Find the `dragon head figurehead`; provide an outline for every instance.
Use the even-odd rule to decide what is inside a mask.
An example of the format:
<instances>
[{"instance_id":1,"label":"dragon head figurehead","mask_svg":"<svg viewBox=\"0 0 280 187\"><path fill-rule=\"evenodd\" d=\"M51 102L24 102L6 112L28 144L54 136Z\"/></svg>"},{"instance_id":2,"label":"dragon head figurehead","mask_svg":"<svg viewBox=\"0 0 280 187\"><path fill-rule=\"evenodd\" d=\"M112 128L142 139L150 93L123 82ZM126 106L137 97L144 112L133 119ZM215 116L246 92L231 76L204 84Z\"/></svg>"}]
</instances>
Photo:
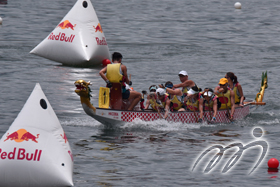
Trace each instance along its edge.
<instances>
[{"instance_id":1,"label":"dragon head figurehead","mask_svg":"<svg viewBox=\"0 0 280 187\"><path fill-rule=\"evenodd\" d=\"M262 76L262 80L260 90L258 94L256 96L256 101L258 102L262 102L264 94L265 89L268 87L267 82L268 82L267 73L267 72L264 73L263 71Z\"/></svg>"},{"instance_id":2,"label":"dragon head figurehead","mask_svg":"<svg viewBox=\"0 0 280 187\"><path fill-rule=\"evenodd\" d=\"M82 80L77 80L74 84L76 87L75 92L80 96L81 102L85 112L89 115L94 115L96 111L96 109L90 102L91 93L90 95L91 90L89 86L92 83Z\"/></svg>"},{"instance_id":3,"label":"dragon head figurehead","mask_svg":"<svg viewBox=\"0 0 280 187\"><path fill-rule=\"evenodd\" d=\"M90 95L91 90L89 86L92 83L88 82L87 82L83 80L77 80L76 82L75 80L74 86L75 84L76 88L75 92L81 97L85 97L89 99L90 99L91 95L91 93Z\"/></svg>"}]
</instances>

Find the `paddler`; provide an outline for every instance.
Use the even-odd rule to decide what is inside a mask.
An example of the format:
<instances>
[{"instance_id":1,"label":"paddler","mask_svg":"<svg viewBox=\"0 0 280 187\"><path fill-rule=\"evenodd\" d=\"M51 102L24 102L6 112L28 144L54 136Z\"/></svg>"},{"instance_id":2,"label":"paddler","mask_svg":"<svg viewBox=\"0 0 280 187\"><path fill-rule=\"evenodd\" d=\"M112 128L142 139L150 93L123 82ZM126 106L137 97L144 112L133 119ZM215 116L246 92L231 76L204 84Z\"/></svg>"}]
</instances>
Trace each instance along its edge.
<instances>
[{"instance_id":1,"label":"paddler","mask_svg":"<svg viewBox=\"0 0 280 187\"><path fill-rule=\"evenodd\" d=\"M190 88L187 92L187 97L184 98L185 108L186 106L187 110L193 111L195 114L196 117L196 111L198 111L199 109L199 111L203 110L203 106L202 108L199 108L199 103L201 96L201 92L200 94L201 89L196 86L194 86ZM203 121L200 117L198 120L197 118L197 122L201 123Z\"/></svg>"},{"instance_id":2,"label":"paddler","mask_svg":"<svg viewBox=\"0 0 280 187\"><path fill-rule=\"evenodd\" d=\"M162 88L158 88L156 91L159 102L160 101L159 105L157 102L157 111L159 111L164 110L165 112L164 117L162 118L166 119L168 116L169 111L170 107L170 102L171 104L169 97L168 99L168 94L166 94L166 90Z\"/></svg>"},{"instance_id":3,"label":"paddler","mask_svg":"<svg viewBox=\"0 0 280 187\"><path fill-rule=\"evenodd\" d=\"M180 84L174 84L174 88L177 88L182 87L183 99L187 96L187 92L191 89L189 88L196 86L195 82L191 80L188 79L188 74L185 70L181 70L183 71L180 71L178 75L181 82Z\"/></svg>"},{"instance_id":4,"label":"paddler","mask_svg":"<svg viewBox=\"0 0 280 187\"><path fill-rule=\"evenodd\" d=\"M156 107L156 103L157 97L156 91L158 87L155 85L151 85L149 88L149 92L150 92L147 97L146 105L144 109L145 110L146 110L150 107L148 106L151 106L152 110L157 111Z\"/></svg>"},{"instance_id":5,"label":"paddler","mask_svg":"<svg viewBox=\"0 0 280 187\"><path fill-rule=\"evenodd\" d=\"M122 57L121 53L115 51L112 55L112 64L109 64L105 67L99 72L100 75L104 80L107 84L108 88L115 89L110 87L112 87L112 83L120 83L122 87L122 99L127 99L132 102L131 103L128 108L128 110L133 110L133 109L138 103L141 99L142 96L141 93L127 89L125 83L127 83L130 87L133 83L128 79L126 66L122 64Z\"/></svg>"},{"instance_id":6,"label":"paddler","mask_svg":"<svg viewBox=\"0 0 280 187\"><path fill-rule=\"evenodd\" d=\"M215 122L217 113L218 105L218 98L214 93L213 89L209 88L205 88L201 95L199 103L199 108L202 108L202 110L200 110L200 119L203 119L203 111L209 111L212 118L210 122L213 123ZM213 115L211 115L212 111L214 112Z\"/></svg>"},{"instance_id":7,"label":"paddler","mask_svg":"<svg viewBox=\"0 0 280 187\"><path fill-rule=\"evenodd\" d=\"M235 94L228 86L228 80L225 78L221 78L218 84L220 85L216 87L214 92L218 97L218 98L221 103L221 107L220 105L219 109L227 109L227 110L231 109L230 113L228 117L231 120L233 120L233 116L235 111Z\"/></svg>"},{"instance_id":8,"label":"paddler","mask_svg":"<svg viewBox=\"0 0 280 187\"><path fill-rule=\"evenodd\" d=\"M235 102L236 106L240 106L243 107L244 105L243 103L245 98L243 94L242 86L241 85L238 81L237 78L234 73L230 72L227 72L225 76L225 78L227 78L230 89L234 91L235 95Z\"/></svg>"},{"instance_id":9,"label":"paddler","mask_svg":"<svg viewBox=\"0 0 280 187\"><path fill-rule=\"evenodd\" d=\"M163 87L163 85L159 85L159 87L166 89L167 94L168 92L169 98L171 103L170 108L171 111L185 111L185 109L183 107L183 103L182 98L183 94L181 90L179 89L175 89L173 83L171 81L167 81Z\"/></svg>"}]
</instances>

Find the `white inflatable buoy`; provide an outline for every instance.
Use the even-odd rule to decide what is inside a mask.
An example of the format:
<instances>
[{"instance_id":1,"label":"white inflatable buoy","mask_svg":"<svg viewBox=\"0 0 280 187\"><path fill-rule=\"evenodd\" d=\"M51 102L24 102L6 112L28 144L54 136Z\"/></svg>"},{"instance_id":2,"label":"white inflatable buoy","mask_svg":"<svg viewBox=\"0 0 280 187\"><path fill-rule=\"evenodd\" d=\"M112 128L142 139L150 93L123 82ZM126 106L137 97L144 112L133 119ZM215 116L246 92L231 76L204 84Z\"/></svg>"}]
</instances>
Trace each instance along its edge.
<instances>
[{"instance_id":1,"label":"white inflatable buoy","mask_svg":"<svg viewBox=\"0 0 280 187\"><path fill-rule=\"evenodd\" d=\"M240 2L236 2L234 5L236 9L241 9L241 3Z\"/></svg>"},{"instance_id":2,"label":"white inflatable buoy","mask_svg":"<svg viewBox=\"0 0 280 187\"><path fill-rule=\"evenodd\" d=\"M65 134L56 115L38 83L37 83L33 91L21 111L8 130L3 136L0 141L0 186L10 187L19 186L23 187L52 186L73 186L73 159L71 149Z\"/></svg>"},{"instance_id":3,"label":"white inflatable buoy","mask_svg":"<svg viewBox=\"0 0 280 187\"><path fill-rule=\"evenodd\" d=\"M102 61L106 59L110 59L110 55L109 50L105 36L102 28L95 11L94 8L89 0L78 0L72 8L56 27L42 42L33 49L30 53L61 63L65 65L76 66L81 66L86 67L91 66L102 65Z\"/></svg>"},{"instance_id":4,"label":"white inflatable buoy","mask_svg":"<svg viewBox=\"0 0 280 187\"><path fill-rule=\"evenodd\" d=\"M3 20L0 16L0 25L2 25Z\"/></svg>"}]
</instances>

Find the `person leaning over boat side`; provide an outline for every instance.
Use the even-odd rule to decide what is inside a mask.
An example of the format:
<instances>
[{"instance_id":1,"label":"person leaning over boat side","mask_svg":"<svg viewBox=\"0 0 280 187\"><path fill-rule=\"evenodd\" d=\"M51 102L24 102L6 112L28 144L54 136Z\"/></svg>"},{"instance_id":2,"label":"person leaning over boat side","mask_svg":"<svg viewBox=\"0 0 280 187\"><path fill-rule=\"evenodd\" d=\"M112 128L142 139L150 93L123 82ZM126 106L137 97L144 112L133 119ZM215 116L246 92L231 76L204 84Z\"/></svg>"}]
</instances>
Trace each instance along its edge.
<instances>
[{"instance_id":1,"label":"person leaning over boat side","mask_svg":"<svg viewBox=\"0 0 280 187\"><path fill-rule=\"evenodd\" d=\"M229 117L230 120L233 120L233 116L235 111L235 94L228 86L228 80L225 78L221 78L218 84L220 85L216 87L214 92L218 97L218 98L221 103L221 107L220 105L219 109L224 109L231 108L231 113Z\"/></svg>"},{"instance_id":2,"label":"person leaning over boat side","mask_svg":"<svg viewBox=\"0 0 280 187\"><path fill-rule=\"evenodd\" d=\"M150 107L148 106L151 106L152 110L156 111L157 110L156 108L156 104L157 96L156 91L158 87L155 85L151 85L149 88L149 92L150 92L148 96L147 97L146 105L144 109L145 110L146 110Z\"/></svg>"},{"instance_id":3,"label":"person leaning over boat side","mask_svg":"<svg viewBox=\"0 0 280 187\"><path fill-rule=\"evenodd\" d=\"M99 72L100 76L104 79L107 84L107 87L112 87L112 83L121 83L122 85L122 99L127 99L131 101L131 103L129 107L128 106L128 110L133 110L133 109L138 103L141 99L142 96L140 92L133 91L128 89L127 91L126 87L125 82L129 85L130 85L131 87L132 83L128 78L127 73L127 68L126 66L122 64L122 57L121 53L115 52L112 55L112 59L113 63L109 64L105 67Z\"/></svg>"},{"instance_id":4,"label":"person leaning over boat side","mask_svg":"<svg viewBox=\"0 0 280 187\"><path fill-rule=\"evenodd\" d=\"M186 71L182 70L183 71L180 71L178 75L181 82L180 84L174 84L174 88L177 88L182 87L183 99L187 96L188 89L189 91L191 87L196 86L195 82L191 80L188 79L188 73Z\"/></svg>"},{"instance_id":5,"label":"person leaning over boat side","mask_svg":"<svg viewBox=\"0 0 280 187\"><path fill-rule=\"evenodd\" d=\"M245 98L243 94L242 86L241 85L237 80L237 78L234 73L230 72L227 72L225 76L225 78L227 78L230 89L234 91L235 95L235 103L237 107L238 105L242 107L244 106L243 102Z\"/></svg>"},{"instance_id":6,"label":"person leaning over boat side","mask_svg":"<svg viewBox=\"0 0 280 187\"><path fill-rule=\"evenodd\" d=\"M170 103L171 103L169 98L168 97L168 93L167 95L165 89L161 88L159 88L156 90L157 96L158 98L160 102L161 102L159 106L157 106L157 110L160 111L158 110L163 110L165 111L164 118L165 120L168 116L168 115L170 107Z\"/></svg>"},{"instance_id":7,"label":"person leaning over boat side","mask_svg":"<svg viewBox=\"0 0 280 187\"><path fill-rule=\"evenodd\" d=\"M167 90L165 91L169 94L168 98L169 97L171 103L170 106L170 110L173 111L185 111L185 109L181 107L183 107L183 105L182 98L183 94L181 90L179 89L175 89L173 83L171 81L167 81L165 84L165 86L161 85L159 85L159 87L164 88Z\"/></svg>"},{"instance_id":8,"label":"person leaning over boat side","mask_svg":"<svg viewBox=\"0 0 280 187\"><path fill-rule=\"evenodd\" d=\"M187 109L188 110L195 112L199 110L199 111L203 110L203 107L199 108L199 103L201 95L200 91L202 90L196 86L192 86L194 87L191 87L187 93L187 97L184 98L184 102L185 106ZM201 124L202 120L201 117L200 119L199 117L198 122L200 122Z\"/></svg>"},{"instance_id":9,"label":"person leaning over boat side","mask_svg":"<svg viewBox=\"0 0 280 187\"><path fill-rule=\"evenodd\" d=\"M199 102L199 108L202 108L202 110L200 110L200 119L203 119L203 111L212 111L214 112L213 116L211 120L211 122L215 122L217 113L218 105L218 98L214 93L214 91L210 88L205 88L201 95Z\"/></svg>"}]
</instances>

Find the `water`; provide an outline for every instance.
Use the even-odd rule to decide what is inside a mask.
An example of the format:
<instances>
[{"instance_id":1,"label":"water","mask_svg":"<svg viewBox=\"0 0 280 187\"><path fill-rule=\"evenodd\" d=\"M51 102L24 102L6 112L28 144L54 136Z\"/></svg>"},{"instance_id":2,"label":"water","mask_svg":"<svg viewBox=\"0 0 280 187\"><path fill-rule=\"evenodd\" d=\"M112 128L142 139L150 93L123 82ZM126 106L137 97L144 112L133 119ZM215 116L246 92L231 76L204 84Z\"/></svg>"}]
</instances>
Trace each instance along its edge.
<instances>
[{"instance_id":1,"label":"water","mask_svg":"<svg viewBox=\"0 0 280 187\"><path fill-rule=\"evenodd\" d=\"M55 111L66 133L74 155L74 186L177 186L195 185L220 186L226 184L230 186L276 186L279 182L278 173L267 173L267 160L274 157L279 159L279 105L278 83L280 47L279 40L280 22L278 18L280 7L279 1L272 0L257 2L250 0L242 2L242 10L234 10L234 1L183 1L177 0L171 1L161 0L145 1L127 0L111 1L113 0L92 1L106 37L110 52L119 51L124 55L123 61L132 77L133 86L136 91L147 90L151 84L159 84L168 81L179 83L177 73L183 69L188 71L190 79L194 80L200 87L215 87L228 70L234 72L242 86L245 96L250 99L254 98L260 87L261 72L268 71L268 89L264 92L266 105L258 108L245 119L233 124L222 124L214 126L191 124L169 123L165 121L128 123L124 126L107 129L101 124L88 116L82 110L78 96L74 92L74 81L81 79L92 81L92 102L97 105L98 87L106 85L98 75L100 68L78 68L62 66L58 63L29 54L29 52L48 35L77 1L57 1L9 0L7 5L0 5L0 15L3 19L3 24L0 28L0 74L1 80L0 103L1 136L5 133L23 106L38 81ZM241 142L245 145L257 139L252 133L255 126L262 127L265 132L261 139L269 142L269 151L263 162L252 174L248 175L259 156L262 149L256 147L246 151L238 163L226 174L221 173L224 164L234 153L234 149L226 153L222 161L208 174L203 173L203 168L207 165L206 160L211 158L213 152L192 172L192 167L197 157L206 149L214 144L228 145L235 142Z\"/></svg>"}]
</instances>

